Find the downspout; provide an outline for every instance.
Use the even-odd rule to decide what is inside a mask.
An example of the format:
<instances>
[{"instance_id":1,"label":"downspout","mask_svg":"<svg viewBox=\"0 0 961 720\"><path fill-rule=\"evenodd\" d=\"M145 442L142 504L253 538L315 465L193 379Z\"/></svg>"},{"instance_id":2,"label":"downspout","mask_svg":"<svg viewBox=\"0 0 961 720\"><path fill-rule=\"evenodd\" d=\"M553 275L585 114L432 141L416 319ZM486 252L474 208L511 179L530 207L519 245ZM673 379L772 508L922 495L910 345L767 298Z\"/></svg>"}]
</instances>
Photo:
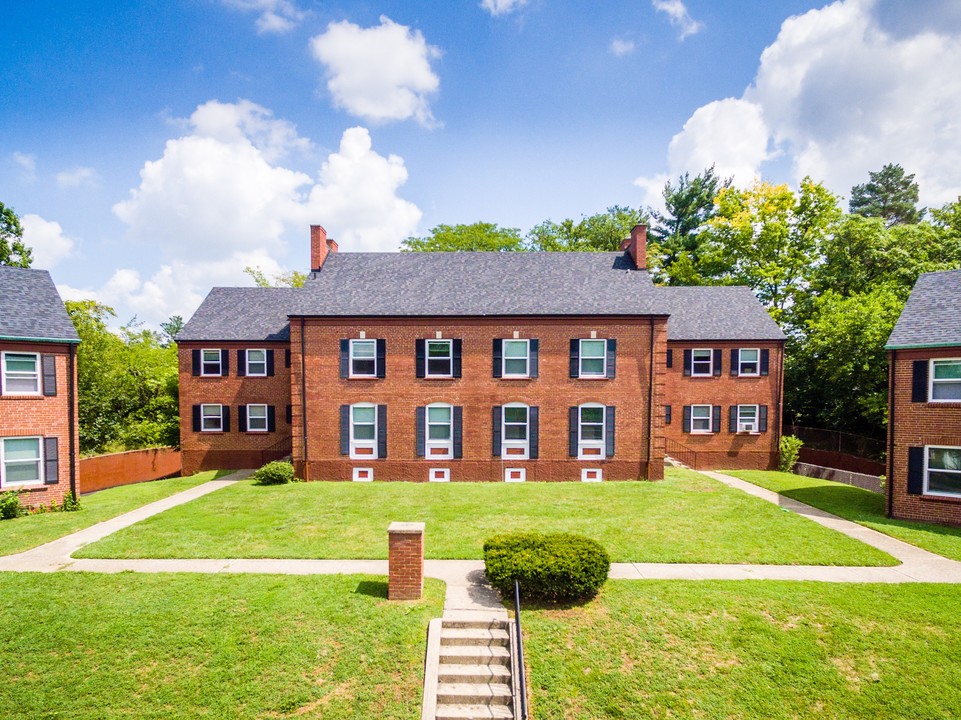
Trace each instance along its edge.
<instances>
[{"instance_id":1,"label":"downspout","mask_svg":"<svg viewBox=\"0 0 961 720\"><path fill-rule=\"evenodd\" d=\"M891 349L889 363L889 413L887 433L888 437L887 450L887 473L886 483L887 517L892 517L893 509L894 441L895 424L895 405L896 351Z\"/></svg>"},{"instance_id":2,"label":"downspout","mask_svg":"<svg viewBox=\"0 0 961 720\"><path fill-rule=\"evenodd\" d=\"M650 316L650 346L651 360L649 364L649 379L648 408L647 412L649 425L647 461L648 469L648 479L650 479L651 469L654 427L653 406L653 387L655 374L654 369L656 358L654 350L655 341L654 318Z\"/></svg>"},{"instance_id":3,"label":"downspout","mask_svg":"<svg viewBox=\"0 0 961 720\"><path fill-rule=\"evenodd\" d=\"M75 424L76 420L75 416L76 388L74 379L75 375L75 358L76 348L75 344L68 344L68 415L70 471L70 490L75 500L79 498L77 483L77 469L75 433L76 429Z\"/></svg>"},{"instance_id":4,"label":"downspout","mask_svg":"<svg viewBox=\"0 0 961 720\"><path fill-rule=\"evenodd\" d=\"M303 443L304 471L304 481L309 480L308 443L307 420L306 385L305 340L305 318L301 317L301 377L302 411Z\"/></svg>"},{"instance_id":5,"label":"downspout","mask_svg":"<svg viewBox=\"0 0 961 720\"><path fill-rule=\"evenodd\" d=\"M777 442L775 450L778 456L778 460L780 463L780 441L783 430L783 397L784 371L786 344L783 340L780 343L780 355L778 367L778 382L776 399L777 403L777 414L776 418L777 430L776 434Z\"/></svg>"}]
</instances>

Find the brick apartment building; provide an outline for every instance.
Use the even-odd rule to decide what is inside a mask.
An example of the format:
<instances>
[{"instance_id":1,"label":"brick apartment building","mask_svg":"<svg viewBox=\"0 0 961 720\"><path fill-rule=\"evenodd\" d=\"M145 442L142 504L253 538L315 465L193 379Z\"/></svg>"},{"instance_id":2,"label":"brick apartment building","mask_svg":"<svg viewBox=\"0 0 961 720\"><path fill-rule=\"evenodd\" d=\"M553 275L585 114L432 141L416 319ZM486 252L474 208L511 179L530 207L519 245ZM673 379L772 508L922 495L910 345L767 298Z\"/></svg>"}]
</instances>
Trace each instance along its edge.
<instances>
[{"instance_id":1,"label":"brick apartment building","mask_svg":"<svg viewBox=\"0 0 961 720\"><path fill-rule=\"evenodd\" d=\"M961 524L961 270L922 274L918 280L886 346L889 362L888 475L887 494L889 517Z\"/></svg>"},{"instance_id":2,"label":"brick apartment building","mask_svg":"<svg viewBox=\"0 0 961 720\"><path fill-rule=\"evenodd\" d=\"M19 490L22 504L34 507L62 502L67 492L79 493L77 465L78 436L76 378L76 349L79 338L48 271L0 266L0 290L4 311L0 315L0 491Z\"/></svg>"},{"instance_id":3,"label":"brick apartment building","mask_svg":"<svg viewBox=\"0 0 961 720\"><path fill-rule=\"evenodd\" d=\"M656 288L645 266L646 228L638 225L620 253L340 253L321 226L311 227L312 273L303 289L215 288L179 334L183 469L254 466L280 452L291 452L298 477L329 480L514 481L662 479L666 442L669 438L699 466L769 467L775 464L779 431L783 335L751 293L741 288ZM709 349L711 364L705 375L702 356ZM737 374L727 364L736 357Z\"/></svg>"}]
</instances>

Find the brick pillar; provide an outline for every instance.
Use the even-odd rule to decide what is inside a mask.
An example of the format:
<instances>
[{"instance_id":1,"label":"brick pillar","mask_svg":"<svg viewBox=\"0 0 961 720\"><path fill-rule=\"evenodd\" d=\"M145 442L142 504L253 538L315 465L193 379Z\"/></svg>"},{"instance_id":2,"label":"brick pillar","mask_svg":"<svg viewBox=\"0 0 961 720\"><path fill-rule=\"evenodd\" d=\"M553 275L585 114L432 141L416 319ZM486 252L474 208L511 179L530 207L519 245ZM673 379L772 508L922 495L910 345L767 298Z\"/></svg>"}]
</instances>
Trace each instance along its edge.
<instances>
[{"instance_id":1,"label":"brick pillar","mask_svg":"<svg viewBox=\"0 0 961 720\"><path fill-rule=\"evenodd\" d=\"M421 522L392 522L389 527L389 577L388 596L389 600L417 600L421 598L423 590L424 562L424 538L425 524Z\"/></svg>"}]
</instances>

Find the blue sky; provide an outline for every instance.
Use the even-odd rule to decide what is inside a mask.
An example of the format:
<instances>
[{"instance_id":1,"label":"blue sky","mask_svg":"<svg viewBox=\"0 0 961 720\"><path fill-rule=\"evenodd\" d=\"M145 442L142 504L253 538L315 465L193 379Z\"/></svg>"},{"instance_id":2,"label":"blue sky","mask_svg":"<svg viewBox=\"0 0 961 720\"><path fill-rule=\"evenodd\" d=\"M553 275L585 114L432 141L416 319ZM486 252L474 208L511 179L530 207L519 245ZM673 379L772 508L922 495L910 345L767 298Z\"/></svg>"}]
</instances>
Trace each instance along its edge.
<instances>
[{"instance_id":1,"label":"blue sky","mask_svg":"<svg viewBox=\"0 0 961 720\"><path fill-rule=\"evenodd\" d=\"M211 285L249 284L245 264L274 272L308 265L308 224L321 222L346 250L395 250L401 239L441 223L488 221L527 230L539 221L592 214L612 205L654 204L666 179L713 164L745 186L757 178L794 184L807 173L842 195L886 162L899 162L919 177L924 202L939 206L961 192L961 9L951 0L843 0L831 4L801 1L638 0L591 3L554 0L480 0L468 2L312 2L308 0L191 0L4 3L5 25L16 29L0 47L0 199L21 214L39 267L49 268L66 298L94 297L115 307L122 322L135 315L153 325L176 312L188 318Z\"/></svg>"}]
</instances>

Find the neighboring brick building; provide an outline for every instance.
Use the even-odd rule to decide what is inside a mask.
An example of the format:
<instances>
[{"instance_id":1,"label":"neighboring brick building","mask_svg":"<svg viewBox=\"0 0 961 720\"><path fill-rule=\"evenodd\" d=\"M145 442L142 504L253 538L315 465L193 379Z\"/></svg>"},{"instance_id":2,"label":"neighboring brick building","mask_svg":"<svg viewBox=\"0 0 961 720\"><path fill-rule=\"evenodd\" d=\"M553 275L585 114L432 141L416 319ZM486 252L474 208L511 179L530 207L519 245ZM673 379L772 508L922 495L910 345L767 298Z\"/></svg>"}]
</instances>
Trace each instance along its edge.
<instances>
[{"instance_id":1,"label":"neighboring brick building","mask_svg":"<svg viewBox=\"0 0 961 720\"><path fill-rule=\"evenodd\" d=\"M698 302L705 288L688 288L689 297L653 285L645 267L646 229L639 225L619 253L340 253L321 227L312 226L312 276L299 290L214 289L180 335L182 436L185 469L258 464L255 453L270 443L230 423L247 403L290 407L291 424L275 425L277 440L292 434L292 454L298 476L313 480L619 480L663 477L666 405L678 402L669 396L668 341L672 303ZM698 330L677 340L712 341L711 329L730 327L743 315L748 328L720 340L752 341L751 348L768 350L769 375L714 382L710 393L693 393L689 402L755 403L757 417L766 407L769 430L758 417L758 435L719 433L713 444L698 450L728 466L769 467L779 431L782 335L749 290L724 288L722 308L712 298L686 326ZM220 351L240 349L289 349L290 369L277 369L271 389L218 364ZM730 454L731 447L744 447L745 459Z\"/></svg>"},{"instance_id":2,"label":"neighboring brick building","mask_svg":"<svg viewBox=\"0 0 961 720\"><path fill-rule=\"evenodd\" d=\"M0 295L4 312L0 313L0 491L21 490L21 503L33 507L61 502L68 492L79 494L77 466L78 436L77 424L76 349L79 338L48 271L0 266Z\"/></svg>"},{"instance_id":3,"label":"neighboring brick building","mask_svg":"<svg viewBox=\"0 0 961 720\"><path fill-rule=\"evenodd\" d=\"M961 524L961 270L922 274L917 282L887 344L889 363L888 482L887 487L889 517Z\"/></svg>"}]
</instances>

